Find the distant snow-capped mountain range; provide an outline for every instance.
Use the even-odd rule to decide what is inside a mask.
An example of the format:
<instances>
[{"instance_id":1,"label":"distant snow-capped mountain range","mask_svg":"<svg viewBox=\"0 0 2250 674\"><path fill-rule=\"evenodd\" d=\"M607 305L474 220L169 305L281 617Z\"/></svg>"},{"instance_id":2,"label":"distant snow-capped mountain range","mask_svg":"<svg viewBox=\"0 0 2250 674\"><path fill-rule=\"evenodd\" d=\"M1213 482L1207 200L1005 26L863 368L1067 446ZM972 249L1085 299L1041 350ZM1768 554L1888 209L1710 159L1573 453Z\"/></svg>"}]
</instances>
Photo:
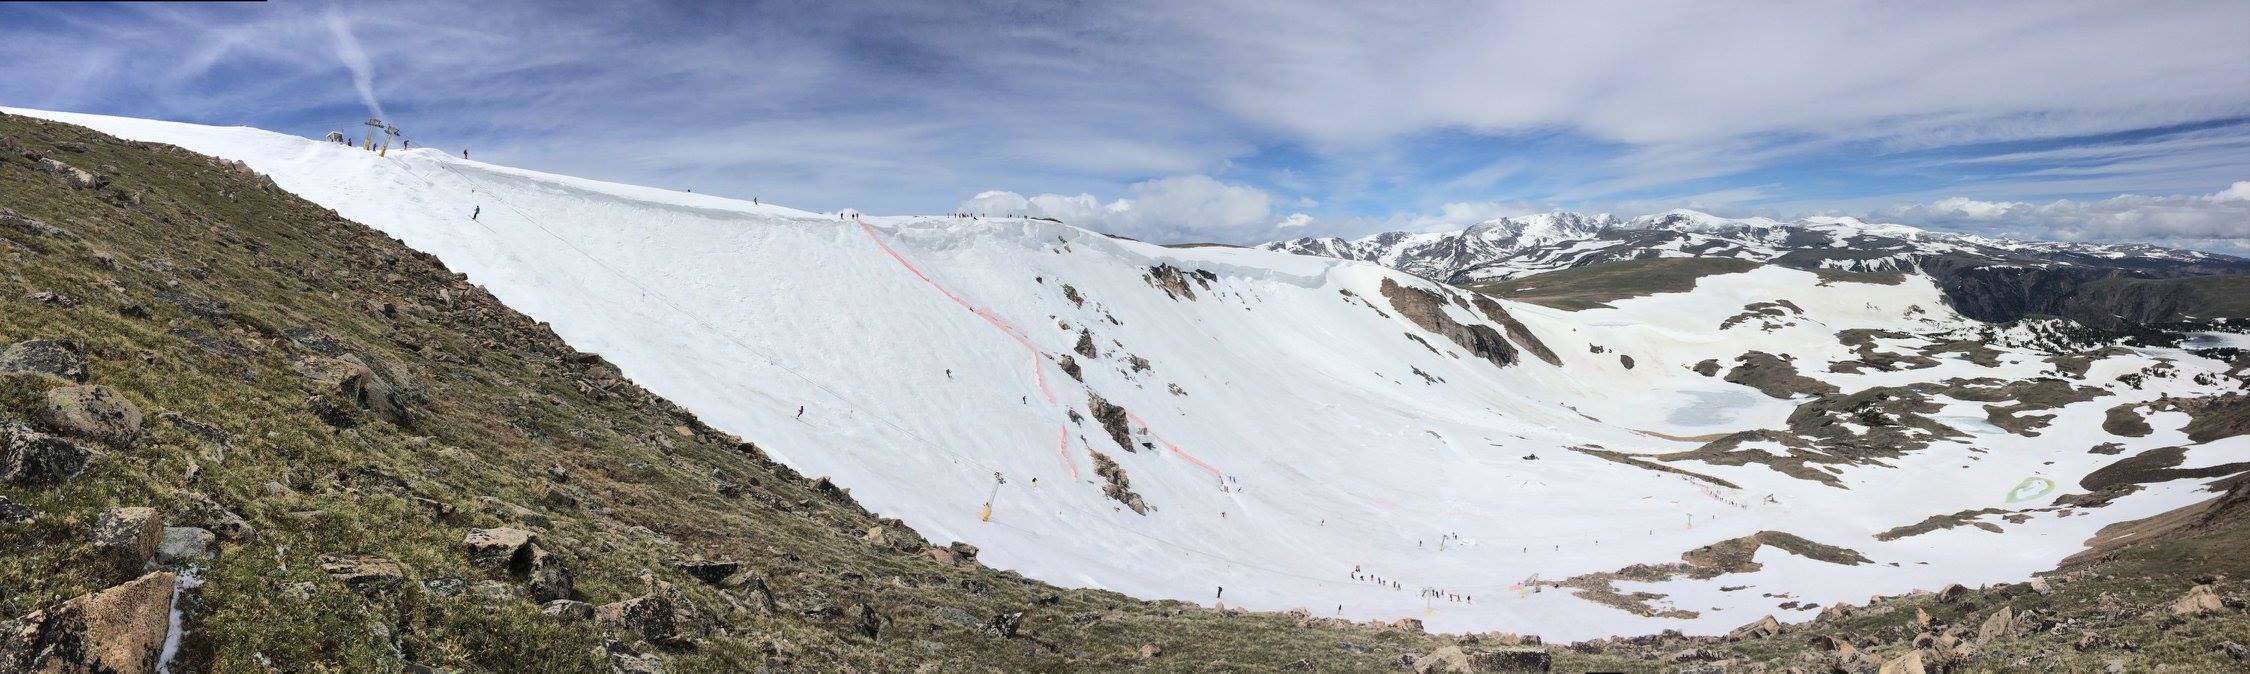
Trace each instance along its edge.
<instances>
[{"instance_id":1,"label":"distant snow-capped mountain range","mask_svg":"<svg viewBox=\"0 0 2250 674\"><path fill-rule=\"evenodd\" d=\"M1797 267L1873 272L1914 271L1931 258L1952 256L1982 263L2123 269L2162 275L2250 272L2250 259L2141 244L2027 242L1926 230L1906 225L1870 223L1851 217L1807 217L1787 222L1763 217L1727 218L1681 209L1628 219L1561 211L1493 219L1458 231L1429 233L1389 232L1357 238L1309 237L1263 244L1264 249L1372 262L1439 281L1461 284L1511 279L1552 270L1621 260L1664 257L1725 257Z\"/></svg>"}]
</instances>

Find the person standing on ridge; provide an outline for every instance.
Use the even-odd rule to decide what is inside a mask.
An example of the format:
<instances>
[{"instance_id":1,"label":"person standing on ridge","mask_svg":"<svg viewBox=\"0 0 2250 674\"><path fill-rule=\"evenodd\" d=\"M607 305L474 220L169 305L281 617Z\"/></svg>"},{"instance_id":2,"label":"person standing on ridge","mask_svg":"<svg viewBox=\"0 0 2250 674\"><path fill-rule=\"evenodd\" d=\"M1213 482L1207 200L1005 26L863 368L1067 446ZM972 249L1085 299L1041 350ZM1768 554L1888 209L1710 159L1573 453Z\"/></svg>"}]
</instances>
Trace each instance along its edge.
<instances>
[{"instance_id":1,"label":"person standing on ridge","mask_svg":"<svg viewBox=\"0 0 2250 674\"><path fill-rule=\"evenodd\" d=\"M462 152L462 159L469 159L469 152L465 148Z\"/></svg>"}]
</instances>

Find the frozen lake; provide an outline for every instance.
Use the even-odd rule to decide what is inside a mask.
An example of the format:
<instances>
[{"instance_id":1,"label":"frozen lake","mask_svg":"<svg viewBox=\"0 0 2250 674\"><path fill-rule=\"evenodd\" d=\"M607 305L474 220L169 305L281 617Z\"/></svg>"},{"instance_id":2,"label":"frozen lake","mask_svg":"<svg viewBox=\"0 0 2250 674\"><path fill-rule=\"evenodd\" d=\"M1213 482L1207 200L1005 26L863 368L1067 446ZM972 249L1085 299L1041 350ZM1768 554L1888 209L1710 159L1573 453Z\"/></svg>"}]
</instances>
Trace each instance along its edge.
<instances>
[{"instance_id":1,"label":"frozen lake","mask_svg":"<svg viewBox=\"0 0 2250 674\"><path fill-rule=\"evenodd\" d=\"M1671 410L1665 419L1669 423L1693 427L1708 427L1735 424L1742 412L1760 403L1759 394L1745 390L1735 391L1683 391L1683 395L1690 399L1689 404Z\"/></svg>"}]
</instances>

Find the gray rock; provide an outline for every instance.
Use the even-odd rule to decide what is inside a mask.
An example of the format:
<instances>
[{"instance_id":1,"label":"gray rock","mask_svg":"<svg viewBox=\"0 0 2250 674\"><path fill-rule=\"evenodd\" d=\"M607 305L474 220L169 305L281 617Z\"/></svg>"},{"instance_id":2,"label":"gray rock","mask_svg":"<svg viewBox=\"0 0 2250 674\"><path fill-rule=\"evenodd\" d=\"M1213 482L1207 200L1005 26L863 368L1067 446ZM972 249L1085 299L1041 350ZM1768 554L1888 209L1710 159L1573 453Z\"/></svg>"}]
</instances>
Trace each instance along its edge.
<instances>
[{"instance_id":1,"label":"gray rock","mask_svg":"<svg viewBox=\"0 0 2250 674\"><path fill-rule=\"evenodd\" d=\"M563 599L547 601L542 607L542 613L549 616L577 619L592 619L595 614L595 607L587 602Z\"/></svg>"},{"instance_id":2,"label":"gray rock","mask_svg":"<svg viewBox=\"0 0 2250 674\"><path fill-rule=\"evenodd\" d=\"M335 555L323 555L320 559L320 566L323 572L356 590L376 590L395 587L405 580L404 570L396 561L380 556L356 554L339 554Z\"/></svg>"},{"instance_id":3,"label":"gray rock","mask_svg":"<svg viewBox=\"0 0 2250 674\"><path fill-rule=\"evenodd\" d=\"M215 534L220 540L232 542L243 542L256 539L257 532L247 521L200 492L182 490L177 494L194 505L194 512L190 513L196 523Z\"/></svg>"},{"instance_id":4,"label":"gray rock","mask_svg":"<svg viewBox=\"0 0 2250 674\"><path fill-rule=\"evenodd\" d=\"M686 647L709 634L710 627L697 609L670 584L643 576L649 587L648 593L643 596L600 606L596 610L596 618L606 625L632 633L643 641L669 647Z\"/></svg>"},{"instance_id":5,"label":"gray rock","mask_svg":"<svg viewBox=\"0 0 2250 674\"><path fill-rule=\"evenodd\" d=\"M133 447L143 438L142 416L138 407L118 392L105 386L82 385L56 388L48 391L45 402L49 423L65 434L94 440L121 447Z\"/></svg>"},{"instance_id":6,"label":"gray rock","mask_svg":"<svg viewBox=\"0 0 2250 674\"><path fill-rule=\"evenodd\" d=\"M494 580L479 580L467 584L467 596L475 600L490 604L502 604L523 601L528 597L523 589L511 583Z\"/></svg>"},{"instance_id":7,"label":"gray rock","mask_svg":"<svg viewBox=\"0 0 2250 674\"><path fill-rule=\"evenodd\" d=\"M427 592L433 595L441 597L449 597L457 595L465 588L465 584L461 579L450 577L435 578L425 579L422 584Z\"/></svg>"},{"instance_id":8,"label":"gray rock","mask_svg":"<svg viewBox=\"0 0 2250 674\"><path fill-rule=\"evenodd\" d=\"M140 575L156 552L163 539L163 526L161 518L153 508L141 507L126 507L106 509L97 519L92 534L92 543L95 550L110 563L117 578L132 578Z\"/></svg>"},{"instance_id":9,"label":"gray rock","mask_svg":"<svg viewBox=\"0 0 2250 674\"><path fill-rule=\"evenodd\" d=\"M563 557L534 545L527 545L528 553L522 556L522 568L517 570L527 578L531 595L536 601L547 602L569 599L573 593L574 578Z\"/></svg>"},{"instance_id":10,"label":"gray rock","mask_svg":"<svg viewBox=\"0 0 2250 674\"><path fill-rule=\"evenodd\" d=\"M522 529L504 528L471 529L463 539L462 545L472 564L488 566L513 566L518 555L532 542L533 534Z\"/></svg>"},{"instance_id":11,"label":"gray rock","mask_svg":"<svg viewBox=\"0 0 2250 674\"><path fill-rule=\"evenodd\" d=\"M53 340L33 340L14 344L0 351L0 373L19 373L42 374L82 383L88 379L88 371L81 347L76 342Z\"/></svg>"},{"instance_id":12,"label":"gray rock","mask_svg":"<svg viewBox=\"0 0 2250 674\"><path fill-rule=\"evenodd\" d=\"M217 536L209 530L195 527L164 527L161 540L155 555L155 561L160 564L170 564L186 560L212 557L212 547L216 542Z\"/></svg>"},{"instance_id":13,"label":"gray rock","mask_svg":"<svg viewBox=\"0 0 2250 674\"><path fill-rule=\"evenodd\" d=\"M22 485L39 485L56 483L76 477L84 470L93 453L89 450L67 440L35 431L25 426L0 421L0 482Z\"/></svg>"}]
</instances>

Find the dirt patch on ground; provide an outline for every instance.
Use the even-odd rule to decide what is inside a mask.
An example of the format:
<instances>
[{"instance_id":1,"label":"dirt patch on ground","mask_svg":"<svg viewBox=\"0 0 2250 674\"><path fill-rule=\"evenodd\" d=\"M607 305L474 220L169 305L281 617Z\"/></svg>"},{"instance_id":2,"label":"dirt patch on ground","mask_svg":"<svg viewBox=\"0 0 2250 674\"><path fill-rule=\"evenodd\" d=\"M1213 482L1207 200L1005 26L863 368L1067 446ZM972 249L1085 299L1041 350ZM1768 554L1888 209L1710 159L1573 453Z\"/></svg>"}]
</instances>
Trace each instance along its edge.
<instances>
[{"instance_id":1,"label":"dirt patch on ground","mask_svg":"<svg viewBox=\"0 0 2250 674\"><path fill-rule=\"evenodd\" d=\"M2190 415L2191 419L2184 429L2190 440L2201 443L2250 433L2250 396L2239 393L2213 397L2178 401L2179 408Z\"/></svg>"},{"instance_id":2,"label":"dirt patch on ground","mask_svg":"<svg viewBox=\"0 0 2250 674\"><path fill-rule=\"evenodd\" d=\"M1898 539L1966 525L1997 533L2003 530L1997 525L1975 520L1984 515L2003 514L2009 511L1992 508L1975 510L1967 510L1945 515L1934 515L1914 524L1900 526L1877 534L1873 537L1879 541L1890 541Z\"/></svg>"},{"instance_id":3,"label":"dirt patch on ground","mask_svg":"<svg viewBox=\"0 0 2250 674\"><path fill-rule=\"evenodd\" d=\"M1730 258L1659 258L1622 261L1551 271L1532 276L1470 287L1503 298L1571 311L1608 307L1611 301L1666 293L1691 292L1701 277L1744 272L1759 267L1758 263Z\"/></svg>"},{"instance_id":4,"label":"dirt patch on ground","mask_svg":"<svg viewBox=\"0 0 2250 674\"><path fill-rule=\"evenodd\" d=\"M1603 449L1595 446L1576 446L1568 449L1587 455L1639 468L1678 475L1728 488L1740 488L1726 480L1665 465L1620 452Z\"/></svg>"},{"instance_id":5,"label":"dirt patch on ground","mask_svg":"<svg viewBox=\"0 0 2250 674\"><path fill-rule=\"evenodd\" d=\"M1858 358L1832 363L1829 372L1856 374L1869 370L1886 372L1930 368L1941 363L1936 359L1922 354L1905 354L1880 350L1877 338L1890 339L1903 339L1912 338L1909 334L1895 331L1874 329L1847 329L1837 333L1839 342L1855 351Z\"/></svg>"},{"instance_id":6,"label":"dirt patch on ground","mask_svg":"<svg viewBox=\"0 0 2250 674\"><path fill-rule=\"evenodd\" d=\"M1837 393L1839 389L1834 385L1801 375L1792 362L1785 357L1752 350L1736 358L1737 365L1725 377L1726 381L1751 387L1771 397L1785 399L1801 395L1821 395Z\"/></svg>"},{"instance_id":7,"label":"dirt patch on ground","mask_svg":"<svg viewBox=\"0 0 2250 674\"><path fill-rule=\"evenodd\" d=\"M1803 316L1803 310L1790 300L1775 300L1750 303L1744 306L1741 312L1722 321L1718 328L1722 331L1744 324L1754 322L1764 331L1771 332L1796 323L1791 319Z\"/></svg>"},{"instance_id":8,"label":"dirt patch on ground","mask_svg":"<svg viewBox=\"0 0 2250 674\"><path fill-rule=\"evenodd\" d=\"M2039 410L2054 409L2108 395L2108 391L2095 387L2074 386L2063 380L2047 378L2009 382L1994 378L1960 379L1956 378L1935 384L1916 386L1918 390L1968 401L2002 403L1984 406L1988 421L2012 433L2029 437L2039 436L2037 430L2050 424L2056 415L2027 415L2022 413Z\"/></svg>"},{"instance_id":9,"label":"dirt patch on ground","mask_svg":"<svg viewBox=\"0 0 2250 674\"><path fill-rule=\"evenodd\" d=\"M1574 589L1574 596L1648 617L1693 618L1697 612L1673 608L1660 609L1652 603L1667 596L1645 592L1623 593L1614 584L1619 581L1660 582L1680 577L1706 580L1729 574L1753 572L1763 568L1754 559L1759 547L1773 547L1810 559L1847 566L1874 563L1854 550L1815 542L1796 535L1778 531L1761 531L1750 535L1721 541L1681 553L1681 563L1632 565L1610 572L1597 572L1540 584Z\"/></svg>"},{"instance_id":10,"label":"dirt patch on ground","mask_svg":"<svg viewBox=\"0 0 2250 674\"><path fill-rule=\"evenodd\" d=\"M2080 487L2091 492L2097 492L2125 485L2145 484L2182 479L2220 477L2250 470L2250 461L2240 461L2193 469L2176 468L2185 461L2185 447L2164 447L2145 451L2118 461L2091 472L2081 479Z\"/></svg>"},{"instance_id":11,"label":"dirt patch on ground","mask_svg":"<svg viewBox=\"0 0 2250 674\"><path fill-rule=\"evenodd\" d=\"M2106 413L2102 427L2104 431L2116 436L2125 437L2144 437L2152 433L2153 429L2137 410L2143 403L2125 403L2110 408Z\"/></svg>"}]
</instances>

